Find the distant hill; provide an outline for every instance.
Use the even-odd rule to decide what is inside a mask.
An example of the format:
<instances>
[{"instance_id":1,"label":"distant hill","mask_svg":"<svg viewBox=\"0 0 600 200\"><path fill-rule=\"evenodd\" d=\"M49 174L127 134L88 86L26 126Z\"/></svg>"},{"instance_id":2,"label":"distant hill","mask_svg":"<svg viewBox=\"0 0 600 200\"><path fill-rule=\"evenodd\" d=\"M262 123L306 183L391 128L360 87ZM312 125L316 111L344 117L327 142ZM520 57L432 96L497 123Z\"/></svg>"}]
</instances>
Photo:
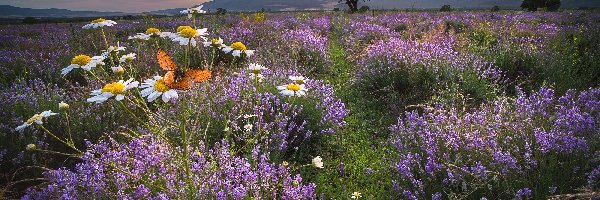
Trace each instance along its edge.
<instances>
[{"instance_id":1,"label":"distant hill","mask_svg":"<svg viewBox=\"0 0 600 200\"><path fill-rule=\"evenodd\" d=\"M330 10L334 8L346 9L347 5L338 3L338 0L213 0L202 4L205 10L213 12L218 8L224 8L229 11L255 11L259 10L274 11L315 10ZM366 5L373 9L405 9L409 8L424 9L435 9L447 4L455 8L463 8L486 9L498 4L501 9L519 9L522 0L372 0L364 2L361 0L359 6ZM139 15L130 13L114 12L84 11L73 11L65 9L49 8L51 9L39 9L23 8L7 5L0 5L0 17L5 18L40 17L85 17L110 16ZM583 7L592 8L600 8L600 0L562 0L562 4L561 8L570 9ZM186 8L172 8L162 10L146 12L147 13L157 15L180 15L180 11Z\"/></svg>"},{"instance_id":2,"label":"distant hill","mask_svg":"<svg viewBox=\"0 0 600 200\"><path fill-rule=\"evenodd\" d=\"M65 9L49 8L51 9L41 9L23 8L7 5L0 5L0 17L9 18L35 17L85 17L108 16L119 16L128 15L128 13L116 12L110 12L88 11L73 11Z\"/></svg>"},{"instance_id":3,"label":"distant hill","mask_svg":"<svg viewBox=\"0 0 600 200\"><path fill-rule=\"evenodd\" d=\"M204 9L213 11L219 8L224 8L230 11L243 11L270 10L274 11L289 10L317 10L321 9L328 10L335 8L346 8L345 4L341 4L336 0L214 0L209 2L204 3ZM490 8L497 5L503 9L519 9L522 0L371 0L364 2L359 0L359 6L366 5L375 9L404 9L411 8L422 9L439 8L443 5L447 4L457 8L473 8L475 9ZM570 9L582 7L589 7L596 8L600 7L600 0L562 0L562 8Z\"/></svg>"},{"instance_id":4,"label":"distant hill","mask_svg":"<svg viewBox=\"0 0 600 200\"><path fill-rule=\"evenodd\" d=\"M519 9L521 4L522 0L406 0L402 1L396 0L373 0L365 2L359 2L359 5L367 5L372 8L379 9L389 9L396 8L400 9L407 8L428 8L439 8L443 5L450 5L456 8L490 8L496 5L503 9ZM597 8L600 7L600 0L562 0L561 8L566 9L570 9L582 7L593 7ZM215 0L219 2L223 0Z\"/></svg>"}]
</instances>

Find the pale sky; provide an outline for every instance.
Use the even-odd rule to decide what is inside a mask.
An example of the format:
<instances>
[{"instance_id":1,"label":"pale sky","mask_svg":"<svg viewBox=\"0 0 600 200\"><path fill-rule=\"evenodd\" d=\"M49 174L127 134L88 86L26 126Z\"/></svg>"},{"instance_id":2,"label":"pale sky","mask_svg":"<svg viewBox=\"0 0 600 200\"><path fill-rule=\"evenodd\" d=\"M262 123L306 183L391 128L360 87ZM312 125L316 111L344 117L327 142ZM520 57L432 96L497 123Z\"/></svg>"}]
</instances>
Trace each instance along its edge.
<instances>
[{"instance_id":1,"label":"pale sky","mask_svg":"<svg viewBox=\"0 0 600 200\"><path fill-rule=\"evenodd\" d=\"M200 4L210 0L0 0L0 5L9 5L27 8L62 8L71 10L86 11L105 11L128 12L140 12L176 8L185 8Z\"/></svg>"}]
</instances>

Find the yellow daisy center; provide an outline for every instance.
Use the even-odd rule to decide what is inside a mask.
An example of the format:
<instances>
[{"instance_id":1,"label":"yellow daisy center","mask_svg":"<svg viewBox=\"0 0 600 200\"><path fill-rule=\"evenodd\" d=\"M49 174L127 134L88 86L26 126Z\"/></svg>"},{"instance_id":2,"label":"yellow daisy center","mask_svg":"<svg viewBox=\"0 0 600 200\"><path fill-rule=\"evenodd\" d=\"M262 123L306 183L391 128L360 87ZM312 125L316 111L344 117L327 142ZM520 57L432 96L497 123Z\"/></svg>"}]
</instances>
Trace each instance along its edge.
<instances>
[{"instance_id":1,"label":"yellow daisy center","mask_svg":"<svg viewBox=\"0 0 600 200\"><path fill-rule=\"evenodd\" d=\"M36 114L29 119L27 121L28 124L34 123L34 122L43 117L43 116L39 114Z\"/></svg>"},{"instance_id":2,"label":"yellow daisy center","mask_svg":"<svg viewBox=\"0 0 600 200\"><path fill-rule=\"evenodd\" d=\"M304 84L304 80L300 79L296 79L298 80L295 80L296 84Z\"/></svg>"},{"instance_id":3,"label":"yellow daisy center","mask_svg":"<svg viewBox=\"0 0 600 200\"><path fill-rule=\"evenodd\" d=\"M106 19L102 18L98 18L100 19L93 20L92 23L98 23L106 21Z\"/></svg>"},{"instance_id":4,"label":"yellow daisy center","mask_svg":"<svg viewBox=\"0 0 600 200\"><path fill-rule=\"evenodd\" d=\"M215 44L219 43L219 40L215 38L213 38L212 40L211 38L211 43Z\"/></svg>"},{"instance_id":5,"label":"yellow daisy center","mask_svg":"<svg viewBox=\"0 0 600 200\"><path fill-rule=\"evenodd\" d=\"M90 57L86 55L78 55L76 56L72 59L71 64L76 64L82 66L86 65L87 64L91 61L91 57Z\"/></svg>"},{"instance_id":6,"label":"yellow daisy center","mask_svg":"<svg viewBox=\"0 0 600 200\"><path fill-rule=\"evenodd\" d=\"M146 34L156 34L160 33L160 30L156 28L149 28L146 30Z\"/></svg>"},{"instance_id":7,"label":"yellow daisy center","mask_svg":"<svg viewBox=\"0 0 600 200\"><path fill-rule=\"evenodd\" d=\"M292 83L291 83L287 85L286 88L287 89L293 91L299 91L300 89L300 85Z\"/></svg>"},{"instance_id":8,"label":"yellow daisy center","mask_svg":"<svg viewBox=\"0 0 600 200\"><path fill-rule=\"evenodd\" d=\"M158 80L157 80L154 85L154 88L159 92L165 92L171 89L165 84L165 83L163 79L162 78Z\"/></svg>"},{"instance_id":9,"label":"yellow daisy center","mask_svg":"<svg viewBox=\"0 0 600 200\"><path fill-rule=\"evenodd\" d=\"M109 92L113 94L120 94L124 92L125 86L124 84L118 82L115 82L108 84L103 87L101 91L104 92Z\"/></svg>"},{"instance_id":10,"label":"yellow daisy center","mask_svg":"<svg viewBox=\"0 0 600 200\"><path fill-rule=\"evenodd\" d=\"M246 46L243 43L239 42L234 42L231 46L232 48L236 50L240 50L244 51L246 50Z\"/></svg>"},{"instance_id":11,"label":"yellow daisy center","mask_svg":"<svg viewBox=\"0 0 600 200\"><path fill-rule=\"evenodd\" d=\"M190 26L180 26L177 28L177 32L180 32L185 29L192 29L192 27Z\"/></svg>"},{"instance_id":12,"label":"yellow daisy center","mask_svg":"<svg viewBox=\"0 0 600 200\"><path fill-rule=\"evenodd\" d=\"M185 29L180 32L180 35L183 37L187 38L191 38L195 36L197 32L195 29L191 28L187 29Z\"/></svg>"}]
</instances>

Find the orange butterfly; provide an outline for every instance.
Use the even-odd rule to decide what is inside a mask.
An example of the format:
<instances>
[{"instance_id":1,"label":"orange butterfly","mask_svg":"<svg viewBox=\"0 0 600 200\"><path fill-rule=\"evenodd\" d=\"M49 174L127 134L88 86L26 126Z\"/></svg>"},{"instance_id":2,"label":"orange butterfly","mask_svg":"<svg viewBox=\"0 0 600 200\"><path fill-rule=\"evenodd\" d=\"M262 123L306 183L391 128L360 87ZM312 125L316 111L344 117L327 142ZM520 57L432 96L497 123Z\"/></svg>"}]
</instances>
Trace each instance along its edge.
<instances>
[{"instance_id":1,"label":"orange butterfly","mask_svg":"<svg viewBox=\"0 0 600 200\"><path fill-rule=\"evenodd\" d=\"M211 78L212 74L210 70L195 70L191 69L184 71L177 68L177 67L169 55L163 49L159 48L156 54L156 57L159 64L162 69L167 70L167 73L163 77L164 82L168 87L172 89L187 90L191 88L194 82L197 83L203 82Z\"/></svg>"}]
</instances>

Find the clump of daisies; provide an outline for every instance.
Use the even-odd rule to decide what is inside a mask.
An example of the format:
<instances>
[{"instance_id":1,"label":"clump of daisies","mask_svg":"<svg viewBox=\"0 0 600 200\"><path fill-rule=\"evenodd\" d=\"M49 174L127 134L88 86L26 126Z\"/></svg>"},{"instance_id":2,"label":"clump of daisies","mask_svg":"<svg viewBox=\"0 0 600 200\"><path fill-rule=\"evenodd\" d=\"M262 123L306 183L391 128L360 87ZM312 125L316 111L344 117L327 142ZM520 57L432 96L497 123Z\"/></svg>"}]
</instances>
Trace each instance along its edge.
<instances>
[{"instance_id":1,"label":"clump of daisies","mask_svg":"<svg viewBox=\"0 0 600 200\"><path fill-rule=\"evenodd\" d=\"M101 27L108 26L112 26L117 24L116 22L111 20L107 20L103 18L99 18L99 19L94 20L90 23L83 26L82 28L85 29L95 29Z\"/></svg>"}]
</instances>

